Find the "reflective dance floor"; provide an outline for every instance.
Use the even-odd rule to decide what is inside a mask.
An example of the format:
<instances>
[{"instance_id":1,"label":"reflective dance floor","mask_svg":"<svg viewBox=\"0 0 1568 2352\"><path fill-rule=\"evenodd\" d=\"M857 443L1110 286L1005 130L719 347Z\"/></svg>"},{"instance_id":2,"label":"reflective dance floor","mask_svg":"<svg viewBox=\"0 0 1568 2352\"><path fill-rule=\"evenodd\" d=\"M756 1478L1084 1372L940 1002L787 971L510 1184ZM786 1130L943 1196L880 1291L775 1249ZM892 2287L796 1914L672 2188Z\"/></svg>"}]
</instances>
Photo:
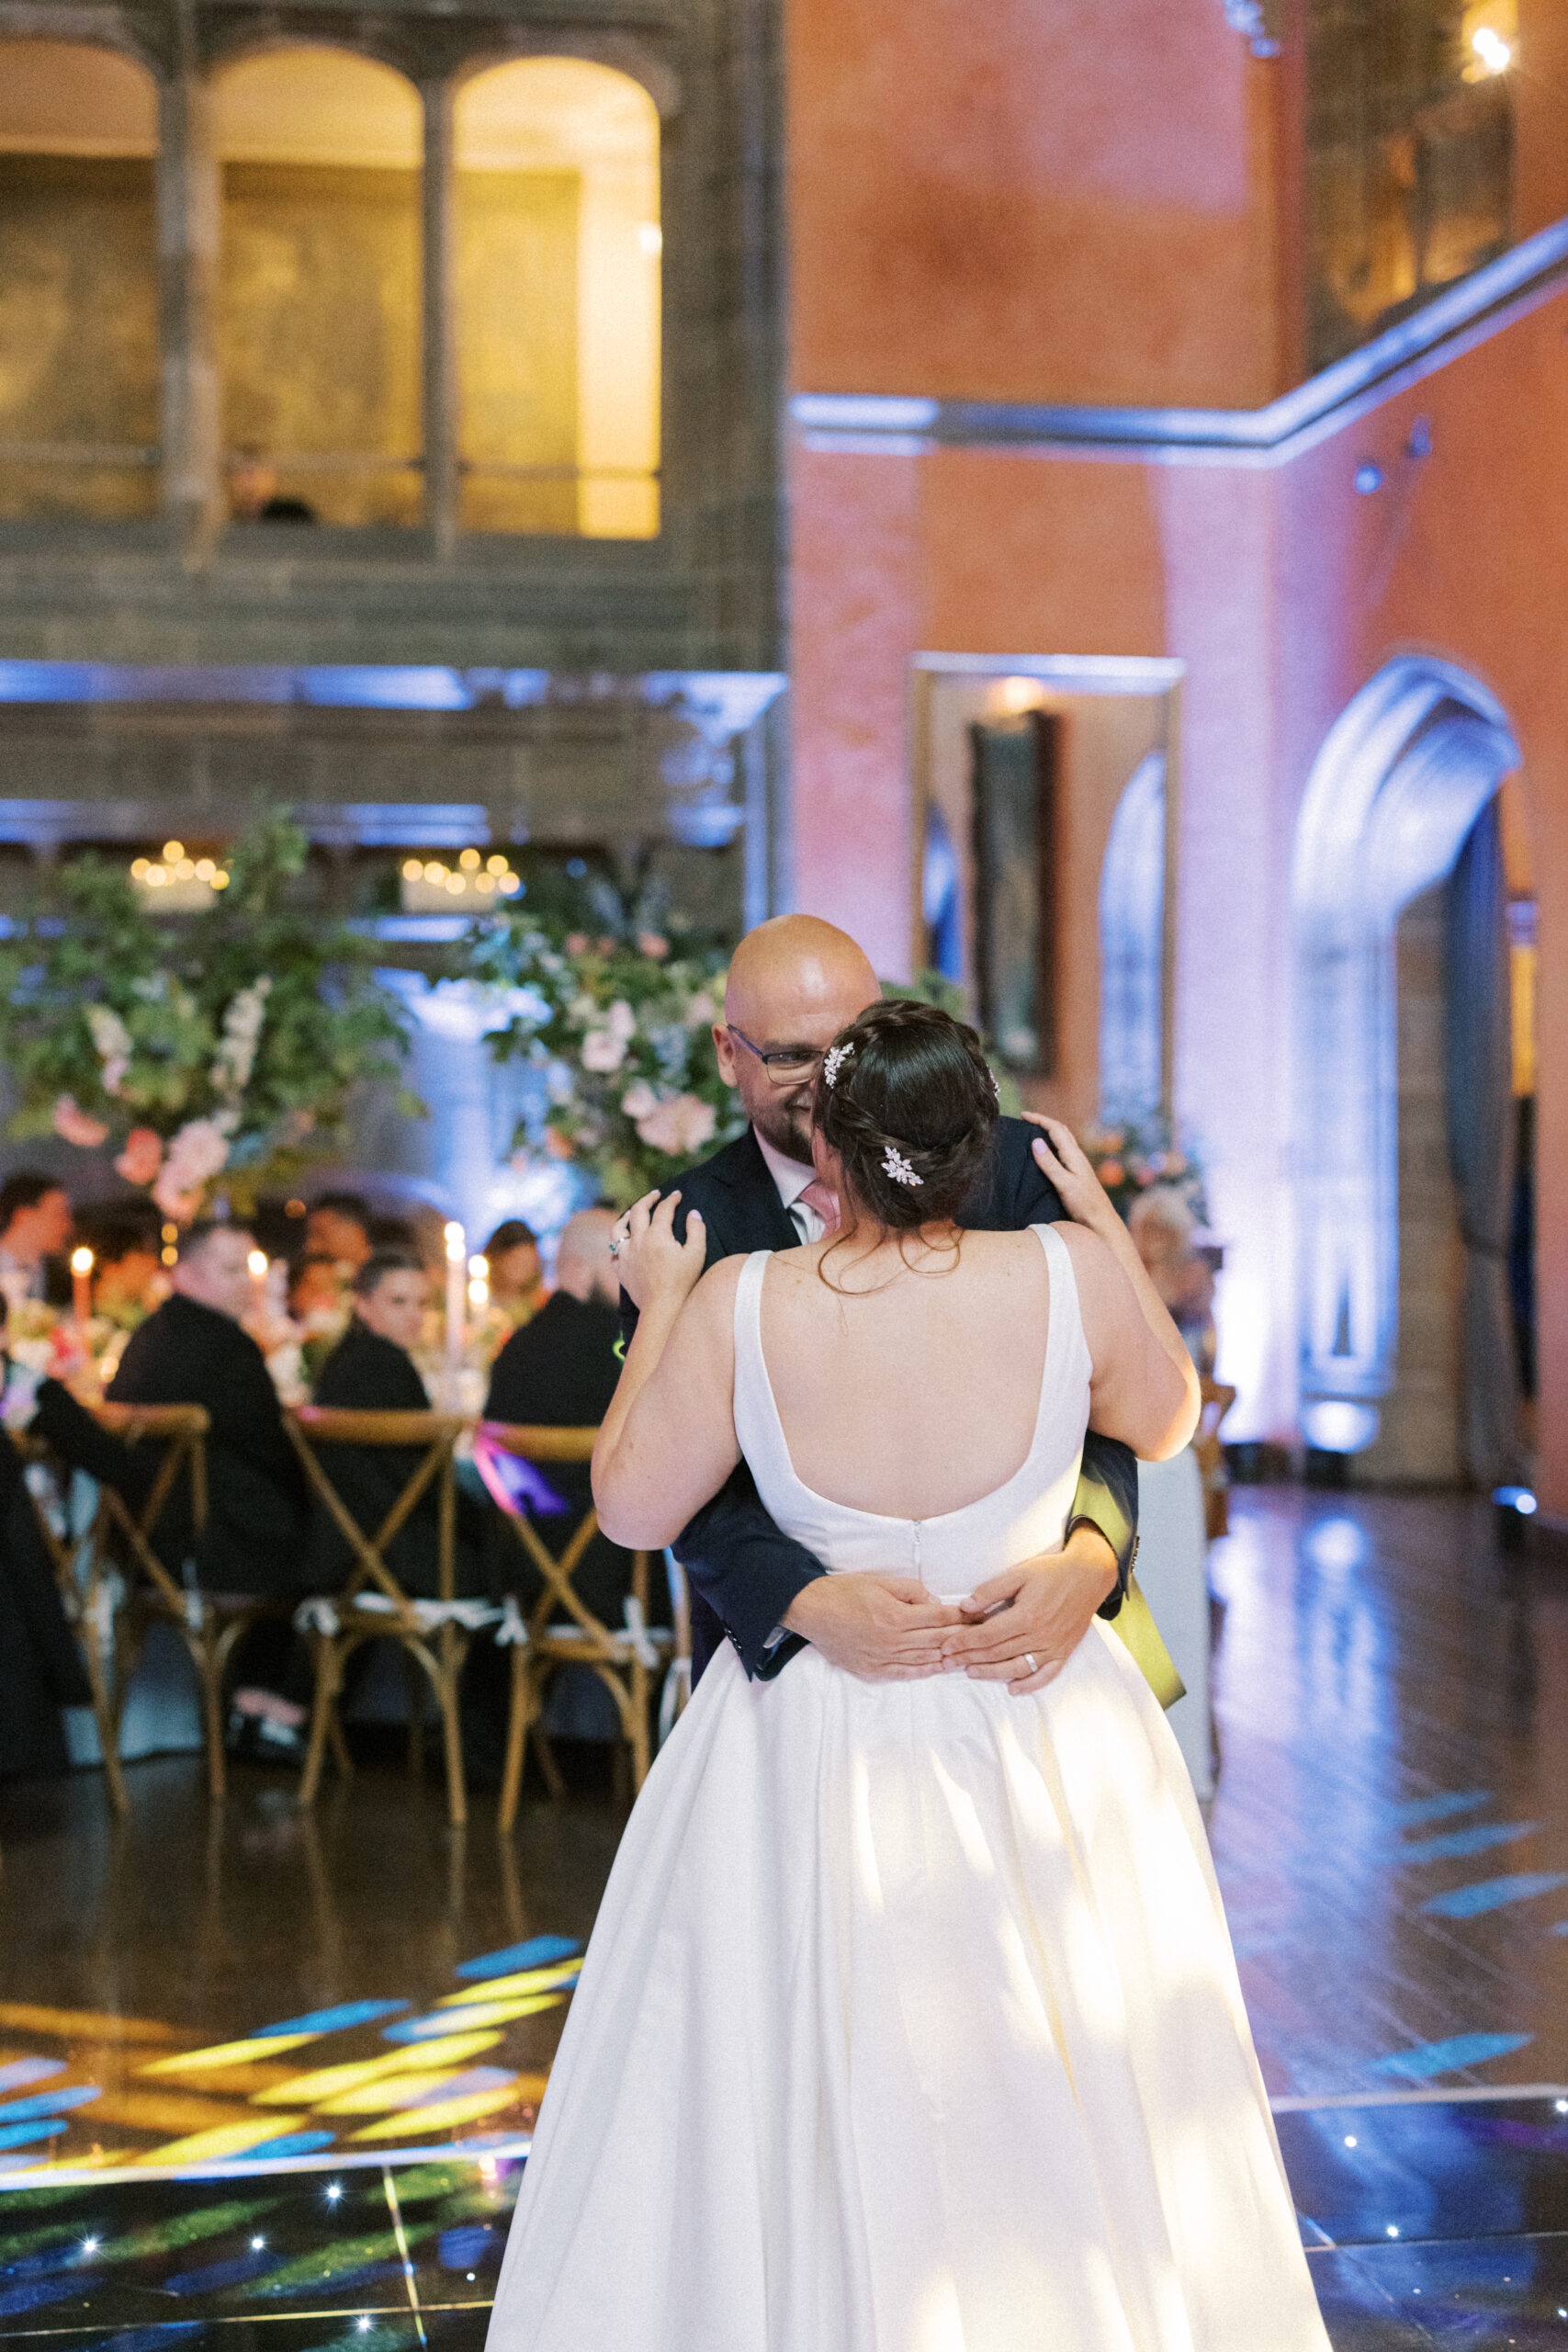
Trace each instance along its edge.
<instances>
[{"instance_id":1,"label":"reflective dance floor","mask_svg":"<svg viewBox=\"0 0 1568 2352\"><path fill-rule=\"evenodd\" d=\"M458 1837L446 1830L437 1790L380 1765L327 1791L313 1822L298 1815L282 1775L241 1770L223 1815L209 1815L194 1758L130 1767L132 1820L116 1829L95 1776L0 1792L0 2335L142 2352L209 2340L215 2352L308 2352L479 2347L533 2114L620 1824L608 1795L525 1803L511 1849L498 1848L490 1799ZM1488 1507L1445 1498L1356 1498L1264 1488L1240 1493L1213 1573L1225 1608L1216 1680L1224 1766L1212 1831L1247 1994L1324 2312L1336 2347L1568 2346L1568 1586L1499 1555Z\"/></svg>"}]
</instances>

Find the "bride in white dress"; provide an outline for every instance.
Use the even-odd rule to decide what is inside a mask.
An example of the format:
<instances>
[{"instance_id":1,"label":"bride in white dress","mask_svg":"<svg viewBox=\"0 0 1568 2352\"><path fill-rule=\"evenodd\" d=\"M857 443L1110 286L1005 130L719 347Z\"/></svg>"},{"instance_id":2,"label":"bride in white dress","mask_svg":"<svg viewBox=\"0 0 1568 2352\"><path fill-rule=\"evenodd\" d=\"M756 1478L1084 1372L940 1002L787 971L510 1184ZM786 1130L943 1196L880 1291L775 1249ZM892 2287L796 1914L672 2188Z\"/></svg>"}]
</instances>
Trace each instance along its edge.
<instances>
[{"instance_id":1,"label":"bride in white dress","mask_svg":"<svg viewBox=\"0 0 1568 2352\"><path fill-rule=\"evenodd\" d=\"M716 1658L650 1775L624 1835L542 2108L499 2286L488 2352L1327 2352L1251 2041L1203 1830L1175 1740L1125 1648L1099 1620L1053 1682L1020 1698L990 1668L865 1682L807 1649L775 1680L750 1682L729 1648ZM928 1008L888 1002L841 1033L818 1088L818 1173L840 1194L843 1228L816 1246L704 1265L700 1223L676 1243L670 1202L633 1211L620 1264L642 1315L593 1464L605 1530L633 1547L669 1542L744 1454L773 1518L837 1573L903 1571L951 1600L1060 1541L1088 1420L1157 1459L1186 1442L1197 1411L1192 1369L1152 1289L1079 1226L960 1235L951 1219L988 1146L996 1096L974 1035Z\"/></svg>"}]
</instances>

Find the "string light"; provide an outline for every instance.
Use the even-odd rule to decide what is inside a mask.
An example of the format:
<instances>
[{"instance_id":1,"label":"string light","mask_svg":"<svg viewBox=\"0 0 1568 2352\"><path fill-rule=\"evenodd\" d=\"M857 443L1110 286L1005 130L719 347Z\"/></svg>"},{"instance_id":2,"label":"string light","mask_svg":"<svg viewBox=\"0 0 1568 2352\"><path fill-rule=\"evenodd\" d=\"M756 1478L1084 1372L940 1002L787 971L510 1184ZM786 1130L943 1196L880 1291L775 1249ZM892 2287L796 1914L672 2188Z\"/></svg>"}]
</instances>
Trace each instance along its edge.
<instances>
[{"instance_id":1,"label":"string light","mask_svg":"<svg viewBox=\"0 0 1568 2352\"><path fill-rule=\"evenodd\" d=\"M524 884L504 854L493 854L485 859L478 849L470 846L460 852L455 865L441 859L407 858L401 867L402 896L405 910L426 912L434 904L454 899L493 903L498 899L513 899L523 893Z\"/></svg>"},{"instance_id":2,"label":"string light","mask_svg":"<svg viewBox=\"0 0 1568 2352\"><path fill-rule=\"evenodd\" d=\"M164 843L157 860L140 855L130 863L130 873L133 887L149 892L183 888L186 903L198 903L209 894L229 888L231 876L227 868L210 857L191 858L181 841L171 839Z\"/></svg>"},{"instance_id":3,"label":"string light","mask_svg":"<svg viewBox=\"0 0 1568 2352\"><path fill-rule=\"evenodd\" d=\"M1471 35L1471 46L1479 63L1486 74L1495 75L1505 72L1512 62L1513 52L1510 44L1490 26L1481 25Z\"/></svg>"}]
</instances>

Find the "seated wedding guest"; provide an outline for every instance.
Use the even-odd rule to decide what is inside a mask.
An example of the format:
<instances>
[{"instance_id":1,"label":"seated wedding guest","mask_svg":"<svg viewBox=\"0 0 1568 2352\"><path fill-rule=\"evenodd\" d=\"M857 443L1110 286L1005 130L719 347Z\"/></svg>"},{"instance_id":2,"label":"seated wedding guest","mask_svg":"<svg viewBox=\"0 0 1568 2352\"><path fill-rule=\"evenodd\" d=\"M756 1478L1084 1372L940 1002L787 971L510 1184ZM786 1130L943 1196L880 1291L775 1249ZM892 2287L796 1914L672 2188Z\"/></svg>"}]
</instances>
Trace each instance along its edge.
<instances>
[{"instance_id":1,"label":"seated wedding guest","mask_svg":"<svg viewBox=\"0 0 1568 2352\"><path fill-rule=\"evenodd\" d=\"M485 1245L491 1300L518 1327L527 1322L542 1306L546 1295L537 1238L522 1219L510 1219L498 1226Z\"/></svg>"},{"instance_id":2,"label":"seated wedding guest","mask_svg":"<svg viewBox=\"0 0 1568 2352\"><path fill-rule=\"evenodd\" d=\"M314 1401L318 1406L369 1411L428 1411L431 1401L411 1351L421 1337L430 1281L420 1258L412 1250L374 1252L353 1278L354 1315L315 1382ZM420 1462L423 1449L361 1447L335 1444L322 1450L323 1466L351 1513L365 1532L372 1533L394 1506ZM406 1591L428 1599L438 1595L438 1493L434 1480L389 1549L388 1565ZM314 1586L330 1590L344 1580L353 1562L347 1544L319 1504L312 1511L311 1556ZM484 1511L461 1491L457 1498L457 1591L468 1593L476 1584Z\"/></svg>"},{"instance_id":3,"label":"seated wedding guest","mask_svg":"<svg viewBox=\"0 0 1568 2352\"><path fill-rule=\"evenodd\" d=\"M371 1212L363 1196L346 1190L322 1193L311 1205L306 1221L305 1248L307 1256L321 1255L352 1271L363 1265L372 1253Z\"/></svg>"},{"instance_id":4,"label":"seated wedding guest","mask_svg":"<svg viewBox=\"0 0 1568 2352\"><path fill-rule=\"evenodd\" d=\"M295 1321L308 1326L313 1316L334 1313L341 1306L344 1284L337 1260L323 1251L310 1251L298 1261L290 1271L288 1296L288 1311Z\"/></svg>"},{"instance_id":5,"label":"seated wedding guest","mask_svg":"<svg viewBox=\"0 0 1568 2352\"><path fill-rule=\"evenodd\" d=\"M123 1219L93 1226L85 1237L94 1251L93 1312L131 1329L160 1304L166 1291L158 1242L145 1227Z\"/></svg>"},{"instance_id":6,"label":"seated wedding guest","mask_svg":"<svg viewBox=\"0 0 1568 2352\"><path fill-rule=\"evenodd\" d=\"M13 1307L28 1299L42 1300L50 1294L50 1261L58 1260L69 1246L74 1227L69 1194L55 1178L35 1171L17 1171L0 1184L0 1288Z\"/></svg>"},{"instance_id":7,"label":"seated wedding guest","mask_svg":"<svg viewBox=\"0 0 1568 2352\"><path fill-rule=\"evenodd\" d=\"M1212 1372L1217 1347L1213 1318L1214 1279L1212 1267L1194 1244L1198 1223L1185 1196L1173 1185L1156 1183L1133 1203L1126 1223L1143 1263L1200 1372Z\"/></svg>"},{"instance_id":8,"label":"seated wedding guest","mask_svg":"<svg viewBox=\"0 0 1568 2352\"><path fill-rule=\"evenodd\" d=\"M498 1422L589 1428L602 1422L619 1379L619 1285L609 1245L616 1219L608 1208L592 1208L574 1214L563 1229L558 1250L556 1288L536 1315L508 1340L493 1363L484 1418ZM575 1588L589 1607L607 1624L619 1627L630 1582L630 1554L596 1533L574 1578ZM552 1525L570 1533L590 1504L590 1464L551 1463L543 1467L547 1482L569 1503L569 1515ZM511 1571L528 1568L516 1544L509 1544L501 1555Z\"/></svg>"},{"instance_id":9,"label":"seated wedding guest","mask_svg":"<svg viewBox=\"0 0 1568 2352\"><path fill-rule=\"evenodd\" d=\"M24 1465L9 1436L0 1431L0 1779L60 1777L70 1768L61 1709L91 1703L92 1693L76 1639L68 1621L24 1477Z\"/></svg>"},{"instance_id":10,"label":"seated wedding guest","mask_svg":"<svg viewBox=\"0 0 1568 2352\"><path fill-rule=\"evenodd\" d=\"M248 1260L254 1238L243 1224L197 1224L183 1238L170 1297L130 1336L107 1394L110 1402L202 1405L211 1420L206 1449L209 1520L195 1562L198 1582L209 1589L289 1600L310 1589L305 1551L308 1520L305 1474L283 1425L281 1405L260 1347L241 1326L253 1300ZM272 1753L295 1755L307 1710L289 1694L300 1687L291 1627L285 1622L258 1625L243 1645L245 1656L233 1703ZM154 1532L163 1555L181 1560L191 1541L183 1494Z\"/></svg>"}]
</instances>

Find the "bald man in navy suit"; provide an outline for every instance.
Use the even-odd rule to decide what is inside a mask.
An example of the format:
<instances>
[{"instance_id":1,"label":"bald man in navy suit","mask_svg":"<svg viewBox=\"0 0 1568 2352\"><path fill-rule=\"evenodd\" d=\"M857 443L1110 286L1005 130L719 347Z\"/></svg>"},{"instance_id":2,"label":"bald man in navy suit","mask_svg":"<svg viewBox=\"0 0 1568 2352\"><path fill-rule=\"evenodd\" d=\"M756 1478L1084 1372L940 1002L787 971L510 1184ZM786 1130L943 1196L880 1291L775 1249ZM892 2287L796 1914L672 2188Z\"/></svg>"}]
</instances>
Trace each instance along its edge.
<instances>
[{"instance_id":1,"label":"bald man in navy suit","mask_svg":"<svg viewBox=\"0 0 1568 2352\"><path fill-rule=\"evenodd\" d=\"M991 1666L1032 1652L1041 1662L1036 1674L1011 1686L1027 1691L1054 1678L1098 1613L1112 1617L1120 1607L1136 1547L1137 1470L1130 1448L1089 1431L1064 1549L1030 1564L1009 1607L976 1623L901 1576L829 1576L816 1556L779 1531L761 1503L744 1462L672 1546L693 1586L694 1673L699 1674L723 1636L731 1639L750 1676L769 1678L808 1641L837 1665L864 1676L895 1678L958 1665ZM810 1154L811 1104L822 1050L882 990L867 957L848 934L815 918L791 914L760 925L742 941L730 966L723 1018L713 1030L721 1071L750 1115L747 1132L679 1181L678 1233L694 1207L705 1222L708 1265L735 1253L787 1249L819 1239L837 1206L816 1182ZM1024 1120L1001 1119L990 1164L960 1221L974 1229L1004 1230L1058 1219L1066 1213L1051 1171L1066 1178L1047 1144ZM635 1324L635 1310L623 1294L623 1331Z\"/></svg>"}]
</instances>

